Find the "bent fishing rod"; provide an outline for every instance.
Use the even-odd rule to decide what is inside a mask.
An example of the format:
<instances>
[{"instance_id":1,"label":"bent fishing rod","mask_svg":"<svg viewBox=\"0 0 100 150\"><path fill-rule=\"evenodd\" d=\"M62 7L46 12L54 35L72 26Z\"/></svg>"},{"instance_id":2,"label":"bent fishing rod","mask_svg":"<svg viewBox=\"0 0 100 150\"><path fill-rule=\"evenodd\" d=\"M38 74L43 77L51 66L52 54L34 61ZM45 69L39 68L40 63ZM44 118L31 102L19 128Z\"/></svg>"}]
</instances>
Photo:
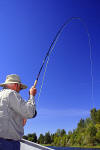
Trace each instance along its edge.
<instances>
[{"instance_id":1,"label":"bent fishing rod","mask_svg":"<svg viewBox=\"0 0 100 150\"><path fill-rule=\"evenodd\" d=\"M88 40L90 52L90 63L91 69L90 67L91 82L91 98L93 102L93 70L92 55L92 48L90 34L89 34L87 26L83 20L84 19L82 19L79 17L72 17L67 20L65 22L60 28L56 34L47 52L43 60L43 62L40 68L35 81L33 87L36 87L37 84L42 70L46 62L46 65L43 77L42 84L41 86L39 95L38 100L39 100L40 95L43 84L44 79L47 67L47 66L49 59L50 55L52 52L56 44L59 37L66 26L67 25L73 20L77 20L81 21L84 26L88 36ZM94 108L94 105L93 106Z\"/></svg>"},{"instance_id":2,"label":"bent fishing rod","mask_svg":"<svg viewBox=\"0 0 100 150\"><path fill-rule=\"evenodd\" d=\"M50 52L53 46L54 49L53 45L57 42L56 41L57 39L66 25L73 19L79 19L81 18L77 18L71 17L73 18L68 19L61 27L58 31L53 40L47 52L42 64L38 73L35 81L33 86L36 87L40 74L43 68L48 56L49 56Z\"/></svg>"}]
</instances>

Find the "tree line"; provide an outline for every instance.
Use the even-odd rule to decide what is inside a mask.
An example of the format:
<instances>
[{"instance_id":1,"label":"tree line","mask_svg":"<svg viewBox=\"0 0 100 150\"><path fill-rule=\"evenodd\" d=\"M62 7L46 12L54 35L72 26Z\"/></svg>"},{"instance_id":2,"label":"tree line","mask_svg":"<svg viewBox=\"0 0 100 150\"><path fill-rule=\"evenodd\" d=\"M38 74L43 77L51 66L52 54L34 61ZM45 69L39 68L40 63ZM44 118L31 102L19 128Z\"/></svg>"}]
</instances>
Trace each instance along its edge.
<instances>
[{"instance_id":1,"label":"tree line","mask_svg":"<svg viewBox=\"0 0 100 150\"><path fill-rule=\"evenodd\" d=\"M36 133L34 133L23 136L24 139L41 144L49 144L53 146L60 146L64 147L71 146L100 146L100 109L98 110L95 109L97 108L93 108L90 112L90 117L85 119L80 119L80 120L77 125L77 128L72 131L68 131L70 132L66 133L65 129L56 129L58 130L54 133L53 134L49 132L45 133L45 135L44 135L41 133L38 139Z\"/></svg>"}]
</instances>

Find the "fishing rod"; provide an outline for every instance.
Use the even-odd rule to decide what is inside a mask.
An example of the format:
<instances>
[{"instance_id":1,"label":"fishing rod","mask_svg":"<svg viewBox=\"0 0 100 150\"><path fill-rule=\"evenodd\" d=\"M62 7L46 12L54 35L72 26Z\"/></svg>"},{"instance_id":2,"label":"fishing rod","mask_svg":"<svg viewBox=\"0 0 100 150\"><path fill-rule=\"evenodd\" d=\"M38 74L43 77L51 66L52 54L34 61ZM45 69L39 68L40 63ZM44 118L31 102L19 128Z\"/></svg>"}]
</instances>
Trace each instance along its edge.
<instances>
[{"instance_id":1,"label":"fishing rod","mask_svg":"<svg viewBox=\"0 0 100 150\"><path fill-rule=\"evenodd\" d=\"M92 47L90 37L90 33L89 35L88 29L84 21L79 17L72 17L70 18L66 21L65 22L60 28L56 34L47 52L43 60L43 62L40 68L35 81L33 87L36 87L37 84L42 70L46 62L46 65L44 73L42 82L39 95L38 97L38 101L39 101L39 97L40 97L41 90L43 86L44 79L47 67L49 60L50 55L52 52L52 51L54 48L56 44L58 39L65 27L67 25L73 20L77 20L81 21L85 28L88 36L88 39L90 51L90 62L91 70L90 68L91 82L91 98L93 102L93 70L92 55ZM94 103L93 106L94 108Z\"/></svg>"},{"instance_id":2,"label":"fishing rod","mask_svg":"<svg viewBox=\"0 0 100 150\"><path fill-rule=\"evenodd\" d=\"M49 56L50 50L51 50L53 46L56 41L57 38L60 34L64 28L67 23L68 23L73 19L75 18L71 18L67 20L61 27L58 31L51 44L47 52L42 64L38 73L36 79L34 83L34 87L36 87L39 77L45 63L48 56ZM78 18L77 17L77 19L78 19Z\"/></svg>"}]
</instances>

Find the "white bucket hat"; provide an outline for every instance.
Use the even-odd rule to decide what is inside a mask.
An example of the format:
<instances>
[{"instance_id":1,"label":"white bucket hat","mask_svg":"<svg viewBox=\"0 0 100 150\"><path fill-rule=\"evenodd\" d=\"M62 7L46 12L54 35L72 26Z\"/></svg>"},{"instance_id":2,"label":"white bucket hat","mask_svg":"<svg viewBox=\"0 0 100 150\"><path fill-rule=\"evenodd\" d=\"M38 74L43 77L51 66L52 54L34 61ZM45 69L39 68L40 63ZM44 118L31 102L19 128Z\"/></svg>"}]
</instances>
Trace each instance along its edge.
<instances>
[{"instance_id":1,"label":"white bucket hat","mask_svg":"<svg viewBox=\"0 0 100 150\"><path fill-rule=\"evenodd\" d=\"M15 74L10 74L12 75L8 75L6 78L5 82L0 84L0 86L5 87L5 85L15 83L17 83L21 85L21 89L26 89L28 87L26 85L22 84L19 76Z\"/></svg>"}]
</instances>

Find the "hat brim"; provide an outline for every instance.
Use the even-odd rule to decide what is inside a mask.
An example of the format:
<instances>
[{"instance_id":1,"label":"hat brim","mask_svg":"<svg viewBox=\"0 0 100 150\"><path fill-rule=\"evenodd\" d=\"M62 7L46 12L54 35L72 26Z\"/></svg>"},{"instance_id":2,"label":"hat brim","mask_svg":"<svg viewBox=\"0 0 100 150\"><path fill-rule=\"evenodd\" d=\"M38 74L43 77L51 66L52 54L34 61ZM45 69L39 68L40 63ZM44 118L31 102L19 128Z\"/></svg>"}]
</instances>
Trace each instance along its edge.
<instances>
[{"instance_id":1,"label":"hat brim","mask_svg":"<svg viewBox=\"0 0 100 150\"><path fill-rule=\"evenodd\" d=\"M27 86L21 83L15 82L9 82L11 83L1 83L0 85L1 87L5 87L7 84L10 84L17 83L21 85L21 89L26 89L27 87Z\"/></svg>"}]
</instances>

